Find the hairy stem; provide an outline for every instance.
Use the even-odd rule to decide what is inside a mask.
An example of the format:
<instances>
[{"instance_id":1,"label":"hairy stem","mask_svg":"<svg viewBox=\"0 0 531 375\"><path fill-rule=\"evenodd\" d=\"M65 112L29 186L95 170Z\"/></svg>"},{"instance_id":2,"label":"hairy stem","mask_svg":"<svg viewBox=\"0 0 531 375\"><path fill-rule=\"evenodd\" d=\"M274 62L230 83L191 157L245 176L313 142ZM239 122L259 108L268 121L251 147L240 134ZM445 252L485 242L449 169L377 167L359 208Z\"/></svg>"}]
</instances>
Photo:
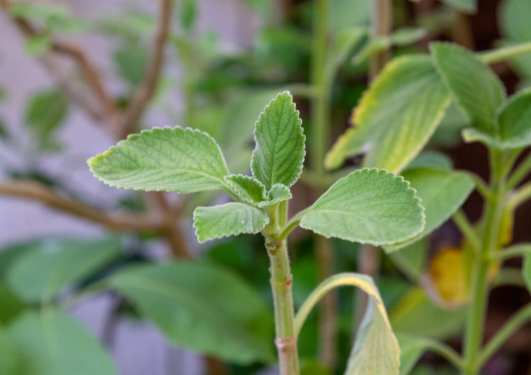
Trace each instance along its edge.
<instances>
[{"instance_id":1,"label":"hairy stem","mask_svg":"<svg viewBox=\"0 0 531 375\"><path fill-rule=\"evenodd\" d=\"M468 308L464 349L465 365L463 371L464 375L477 375L480 369L479 356L483 338L488 301L488 271L491 263L490 255L497 251L500 226L502 220L505 197L505 180L504 155L497 151L491 151L491 183L492 199L486 203L485 219L481 234L482 241L480 251L473 263L471 285L471 300Z\"/></svg>"}]
</instances>

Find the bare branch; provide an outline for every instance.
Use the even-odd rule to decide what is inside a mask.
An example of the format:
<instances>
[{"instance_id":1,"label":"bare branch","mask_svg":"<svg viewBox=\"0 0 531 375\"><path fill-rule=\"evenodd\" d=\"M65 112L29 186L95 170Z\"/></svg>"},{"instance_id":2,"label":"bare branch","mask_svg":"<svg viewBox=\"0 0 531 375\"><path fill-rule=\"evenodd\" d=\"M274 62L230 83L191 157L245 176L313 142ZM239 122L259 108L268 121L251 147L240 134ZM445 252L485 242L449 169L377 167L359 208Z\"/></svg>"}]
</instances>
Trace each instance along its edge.
<instances>
[{"instance_id":1,"label":"bare branch","mask_svg":"<svg viewBox=\"0 0 531 375\"><path fill-rule=\"evenodd\" d=\"M128 107L121 120L122 138L131 132L144 113L147 106L153 97L157 88L164 61L164 50L169 36L171 24L173 5L173 0L160 0L158 26L153 43L151 55L152 59L147 68L143 81L139 86L134 94Z\"/></svg>"},{"instance_id":2,"label":"bare branch","mask_svg":"<svg viewBox=\"0 0 531 375\"><path fill-rule=\"evenodd\" d=\"M117 213L112 214L106 213L99 209L90 206L83 203L60 195L43 184L31 181L16 181L0 183L0 195L8 196L38 202L52 209L66 213L72 216L86 220L103 226L110 230L117 231L149 231L162 232L164 228L163 222L158 218L150 215Z\"/></svg>"}]
</instances>

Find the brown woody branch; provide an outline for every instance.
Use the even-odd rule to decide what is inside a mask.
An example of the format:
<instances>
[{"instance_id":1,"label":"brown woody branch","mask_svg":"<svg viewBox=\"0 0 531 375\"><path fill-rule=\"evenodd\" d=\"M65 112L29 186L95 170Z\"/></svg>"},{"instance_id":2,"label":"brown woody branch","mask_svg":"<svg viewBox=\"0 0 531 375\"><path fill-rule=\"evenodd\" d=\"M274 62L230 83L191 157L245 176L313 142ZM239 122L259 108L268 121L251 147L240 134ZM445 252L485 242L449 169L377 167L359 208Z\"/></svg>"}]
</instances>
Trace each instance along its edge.
<instances>
[{"instance_id":1,"label":"brown woody branch","mask_svg":"<svg viewBox=\"0 0 531 375\"><path fill-rule=\"evenodd\" d=\"M154 38L152 51L151 53L152 59L146 70L143 81L139 86L133 96L131 101L121 119L120 126L123 137L133 130L145 111L147 106L155 94L164 62L164 48L168 40L171 26L171 22L173 10L173 0L160 0L158 27Z\"/></svg>"},{"instance_id":2,"label":"brown woody branch","mask_svg":"<svg viewBox=\"0 0 531 375\"><path fill-rule=\"evenodd\" d=\"M103 226L110 230L138 232L147 231L162 232L164 227L163 222L160 218L151 215L116 213L111 214L78 201L62 196L45 185L31 181L16 181L0 183L0 195L34 201L38 202L52 209L67 213L72 216L86 220Z\"/></svg>"}]
</instances>

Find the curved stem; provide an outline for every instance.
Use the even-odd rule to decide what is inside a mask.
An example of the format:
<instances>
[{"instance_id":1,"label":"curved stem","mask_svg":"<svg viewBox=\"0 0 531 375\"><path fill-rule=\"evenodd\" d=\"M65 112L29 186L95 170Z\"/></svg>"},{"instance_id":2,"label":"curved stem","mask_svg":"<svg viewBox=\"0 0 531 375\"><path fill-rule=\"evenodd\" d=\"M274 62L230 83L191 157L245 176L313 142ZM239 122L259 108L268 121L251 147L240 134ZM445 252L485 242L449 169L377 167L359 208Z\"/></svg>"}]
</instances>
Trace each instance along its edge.
<instances>
[{"instance_id":1,"label":"curved stem","mask_svg":"<svg viewBox=\"0 0 531 375\"><path fill-rule=\"evenodd\" d=\"M425 339L425 343L427 350L437 354L446 359L457 368L460 369L463 367L463 360L457 352L447 345L435 340L429 339Z\"/></svg>"},{"instance_id":2,"label":"curved stem","mask_svg":"<svg viewBox=\"0 0 531 375\"><path fill-rule=\"evenodd\" d=\"M527 243L522 244L517 244L509 247L492 255L492 260L504 260L512 258L519 257L523 256L527 254L531 254L531 244Z\"/></svg>"},{"instance_id":3,"label":"curved stem","mask_svg":"<svg viewBox=\"0 0 531 375\"><path fill-rule=\"evenodd\" d=\"M479 366L485 363L512 335L526 323L531 319L531 304L529 304L524 307L509 320L496 334L490 341L486 346L482 352L479 358Z\"/></svg>"},{"instance_id":4,"label":"curved stem","mask_svg":"<svg viewBox=\"0 0 531 375\"><path fill-rule=\"evenodd\" d=\"M476 252L480 252L479 251L481 247L481 243L479 238L476 232L468 220L465 214L461 210L457 210L452 217L453 221L457 226L462 234L466 239L472 246Z\"/></svg>"},{"instance_id":5,"label":"curved stem","mask_svg":"<svg viewBox=\"0 0 531 375\"><path fill-rule=\"evenodd\" d=\"M507 184L509 188L513 188L519 184L529 173L531 170L531 156L528 156L514 171L511 175L509 179Z\"/></svg>"},{"instance_id":6,"label":"curved stem","mask_svg":"<svg viewBox=\"0 0 531 375\"><path fill-rule=\"evenodd\" d=\"M511 195L508 202L508 206L514 209L518 207L518 206L526 201L531 198L531 182L529 182L524 185L517 190L513 193Z\"/></svg>"},{"instance_id":7,"label":"curved stem","mask_svg":"<svg viewBox=\"0 0 531 375\"><path fill-rule=\"evenodd\" d=\"M518 44L512 46L496 49L486 52L480 54L480 57L483 62L489 64L497 63L503 61L522 55L531 53L531 42L524 43Z\"/></svg>"}]
</instances>

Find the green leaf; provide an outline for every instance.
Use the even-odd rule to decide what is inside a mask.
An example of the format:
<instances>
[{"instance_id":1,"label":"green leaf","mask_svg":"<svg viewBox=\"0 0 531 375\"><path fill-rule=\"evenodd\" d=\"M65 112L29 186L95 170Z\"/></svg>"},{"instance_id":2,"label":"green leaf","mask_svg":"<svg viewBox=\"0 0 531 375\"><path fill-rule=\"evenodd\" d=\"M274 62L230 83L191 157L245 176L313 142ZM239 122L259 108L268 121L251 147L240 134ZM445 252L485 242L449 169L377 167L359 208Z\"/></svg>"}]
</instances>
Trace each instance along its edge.
<instances>
[{"instance_id":1,"label":"green leaf","mask_svg":"<svg viewBox=\"0 0 531 375\"><path fill-rule=\"evenodd\" d=\"M281 92L267 106L258 119L255 130L255 140L256 144L251 161L251 171L269 190L274 184L279 183L290 187L297 181L302 171L305 154L305 138L302 127L302 121L296 108L291 95L287 92Z\"/></svg>"},{"instance_id":2,"label":"green leaf","mask_svg":"<svg viewBox=\"0 0 531 375\"><path fill-rule=\"evenodd\" d=\"M424 151L415 159L409 164L406 170L409 170L421 168L426 168L447 170L451 170L453 166L452 160L446 155L442 153L434 151Z\"/></svg>"},{"instance_id":3,"label":"green leaf","mask_svg":"<svg viewBox=\"0 0 531 375\"><path fill-rule=\"evenodd\" d=\"M148 191L164 191L186 193L219 189L225 186L224 178L229 172L220 148L214 139L205 132L189 128L173 127L175 128L157 128L143 131L137 134L130 135L127 139L120 142L103 153L89 159L88 163L92 172L98 179L112 187Z\"/></svg>"},{"instance_id":4,"label":"green leaf","mask_svg":"<svg viewBox=\"0 0 531 375\"><path fill-rule=\"evenodd\" d=\"M516 148L529 146L531 143L531 89L526 89L512 96L500 109L498 116L499 133L498 137L503 148Z\"/></svg>"},{"instance_id":5,"label":"green leaf","mask_svg":"<svg viewBox=\"0 0 531 375\"><path fill-rule=\"evenodd\" d=\"M326 237L334 237L351 241L379 245L390 244L409 239L420 233L424 226L424 213L420 201L415 192L403 178L395 176L382 170L372 169L363 169L354 172L336 182L310 207L304 211L299 225Z\"/></svg>"},{"instance_id":6,"label":"green leaf","mask_svg":"<svg viewBox=\"0 0 531 375\"><path fill-rule=\"evenodd\" d=\"M352 28L343 30L337 34L327 55L326 68L326 73L329 77L329 81L332 82L336 73L353 51L355 47L360 45L365 38L366 40L367 33L366 29L359 27Z\"/></svg>"},{"instance_id":7,"label":"green leaf","mask_svg":"<svg viewBox=\"0 0 531 375\"><path fill-rule=\"evenodd\" d=\"M523 271L523 276L527 286L528 289L531 293L531 254L527 254L524 258Z\"/></svg>"},{"instance_id":8,"label":"green leaf","mask_svg":"<svg viewBox=\"0 0 531 375\"><path fill-rule=\"evenodd\" d=\"M430 47L434 63L457 102L470 118L473 127L489 135L497 133L496 114L497 110L505 100L505 91L502 83L494 73L474 53L454 44L444 43L432 43Z\"/></svg>"},{"instance_id":9,"label":"green leaf","mask_svg":"<svg viewBox=\"0 0 531 375\"><path fill-rule=\"evenodd\" d=\"M425 270L426 261L429 254L429 244L426 237L414 242L400 249L400 251L390 253L389 255L396 267L404 273L412 281L416 282L420 280Z\"/></svg>"},{"instance_id":10,"label":"green leaf","mask_svg":"<svg viewBox=\"0 0 531 375\"><path fill-rule=\"evenodd\" d=\"M137 86L142 80L146 71L147 59L146 49L137 43L125 43L120 45L117 50L113 52L113 61L116 70L120 77L132 86Z\"/></svg>"},{"instance_id":11,"label":"green leaf","mask_svg":"<svg viewBox=\"0 0 531 375\"><path fill-rule=\"evenodd\" d=\"M413 369L418 361L427 349L428 347L428 343L426 339L408 335L399 335L398 339L400 346L401 353L400 354L400 375L408 375Z\"/></svg>"},{"instance_id":12,"label":"green leaf","mask_svg":"<svg viewBox=\"0 0 531 375\"><path fill-rule=\"evenodd\" d=\"M369 26L371 11L371 0L366 0L346 1L344 0L329 0L328 24L332 32L336 33L346 29L358 26Z\"/></svg>"},{"instance_id":13,"label":"green leaf","mask_svg":"<svg viewBox=\"0 0 531 375\"><path fill-rule=\"evenodd\" d=\"M21 375L22 359L20 354L14 344L9 338L5 332L0 331L0 374L7 375Z\"/></svg>"},{"instance_id":14,"label":"green leaf","mask_svg":"<svg viewBox=\"0 0 531 375\"><path fill-rule=\"evenodd\" d=\"M278 203L292 199L292 195L290 189L286 186L282 184L274 184L268 192L267 195L267 199L263 201L258 203L258 207L264 208L269 207Z\"/></svg>"},{"instance_id":15,"label":"green leaf","mask_svg":"<svg viewBox=\"0 0 531 375\"><path fill-rule=\"evenodd\" d=\"M461 308L448 310L438 306L431 300L424 290L418 287L412 288L390 312L390 318L392 326L398 334L405 334L435 338L446 339L460 332L464 324L466 315L466 308ZM434 317L436 317L436 324L434 324Z\"/></svg>"},{"instance_id":16,"label":"green leaf","mask_svg":"<svg viewBox=\"0 0 531 375\"><path fill-rule=\"evenodd\" d=\"M25 108L25 122L28 128L33 133L38 143L43 147L50 141L53 134L65 120L68 113L68 98L60 90L54 89L46 89L31 96Z\"/></svg>"},{"instance_id":17,"label":"green leaf","mask_svg":"<svg viewBox=\"0 0 531 375\"><path fill-rule=\"evenodd\" d=\"M14 292L3 283L5 282L1 282L0 285L0 325L4 326L11 322L14 319L27 307Z\"/></svg>"},{"instance_id":18,"label":"green leaf","mask_svg":"<svg viewBox=\"0 0 531 375\"><path fill-rule=\"evenodd\" d=\"M188 31L192 30L196 22L198 13L198 7L197 0L183 0L180 5L180 23L184 30Z\"/></svg>"},{"instance_id":19,"label":"green leaf","mask_svg":"<svg viewBox=\"0 0 531 375\"><path fill-rule=\"evenodd\" d=\"M531 3L529 2L518 0L506 0L502 2L499 15L500 25L504 35L508 40L502 44L507 45L531 41L531 27L529 27L529 19L531 16ZM531 55L525 54L511 59L517 72L525 78L531 77Z\"/></svg>"},{"instance_id":20,"label":"green leaf","mask_svg":"<svg viewBox=\"0 0 531 375\"><path fill-rule=\"evenodd\" d=\"M400 353L400 348L389 321L386 310L377 288L374 284L371 278L364 275L356 274L360 282L359 286L363 291L369 295L369 302L362 322L357 332L355 343L349 358L345 375L365 375L369 374L378 375L398 375L400 363L399 359Z\"/></svg>"},{"instance_id":21,"label":"green leaf","mask_svg":"<svg viewBox=\"0 0 531 375\"><path fill-rule=\"evenodd\" d=\"M8 327L6 333L10 341L22 358L19 371L11 373L5 375L95 375L112 375L117 374L111 359L100 345L96 338L90 335L80 323L59 311L48 309L41 314L29 313L24 315Z\"/></svg>"},{"instance_id":22,"label":"green leaf","mask_svg":"<svg viewBox=\"0 0 531 375\"><path fill-rule=\"evenodd\" d=\"M184 261L169 264L134 267L119 273L110 280L112 286L132 300L144 317L153 320L165 335L176 345L238 363L247 363L264 360L268 361L272 360L272 328L268 309L258 294L238 277L222 268L206 263Z\"/></svg>"},{"instance_id":23,"label":"green leaf","mask_svg":"<svg viewBox=\"0 0 531 375\"><path fill-rule=\"evenodd\" d=\"M27 39L25 46L27 52L31 55L36 56L40 56L50 49L51 45L51 39L49 35L45 34L37 35L31 37Z\"/></svg>"},{"instance_id":24,"label":"green leaf","mask_svg":"<svg viewBox=\"0 0 531 375\"><path fill-rule=\"evenodd\" d=\"M244 202L252 204L260 202L266 199L266 190L263 184L259 181L253 177L245 175L239 174L232 174L225 177L225 181L232 192L240 199Z\"/></svg>"},{"instance_id":25,"label":"green leaf","mask_svg":"<svg viewBox=\"0 0 531 375\"><path fill-rule=\"evenodd\" d=\"M32 250L17 258L8 272L7 277L9 285L23 299L28 302L47 302L73 284L80 281L93 273L109 262L119 254L120 242L115 239L92 240L75 239L70 239L42 241L39 247Z\"/></svg>"},{"instance_id":26,"label":"green leaf","mask_svg":"<svg viewBox=\"0 0 531 375\"><path fill-rule=\"evenodd\" d=\"M197 240L201 243L209 240L246 233L259 233L269 222L269 217L261 210L257 208L243 203L233 202L211 207L197 207L194 212L193 218L193 222Z\"/></svg>"},{"instance_id":27,"label":"green leaf","mask_svg":"<svg viewBox=\"0 0 531 375\"><path fill-rule=\"evenodd\" d=\"M420 55L399 57L389 63L364 95L354 112L352 120L353 127L340 137L326 157L325 164L327 168L337 168L346 158L366 151L364 166L382 168L398 174L420 152L441 121L445 111L451 101L447 90L433 66L429 57Z\"/></svg>"},{"instance_id":28,"label":"green leaf","mask_svg":"<svg viewBox=\"0 0 531 375\"><path fill-rule=\"evenodd\" d=\"M477 0L443 0L446 4L460 11L463 11L469 13L475 13L477 10Z\"/></svg>"},{"instance_id":29,"label":"green leaf","mask_svg":"<svg viewBox=\"0 0 531 375\"><path fill-rule=\"evenodd\" d=\"M411 185L417 192L425 209L426 219L426 224L423 230L414 238L407 241L385 247L386 252L395 251L416 241L426 236L446 221L463 203L473 190L475 185L473 179L464 173L443 170L439 169L418 168L416 169L408 170L401 175L412 184Z\"/></svg>"}]
</instances>

